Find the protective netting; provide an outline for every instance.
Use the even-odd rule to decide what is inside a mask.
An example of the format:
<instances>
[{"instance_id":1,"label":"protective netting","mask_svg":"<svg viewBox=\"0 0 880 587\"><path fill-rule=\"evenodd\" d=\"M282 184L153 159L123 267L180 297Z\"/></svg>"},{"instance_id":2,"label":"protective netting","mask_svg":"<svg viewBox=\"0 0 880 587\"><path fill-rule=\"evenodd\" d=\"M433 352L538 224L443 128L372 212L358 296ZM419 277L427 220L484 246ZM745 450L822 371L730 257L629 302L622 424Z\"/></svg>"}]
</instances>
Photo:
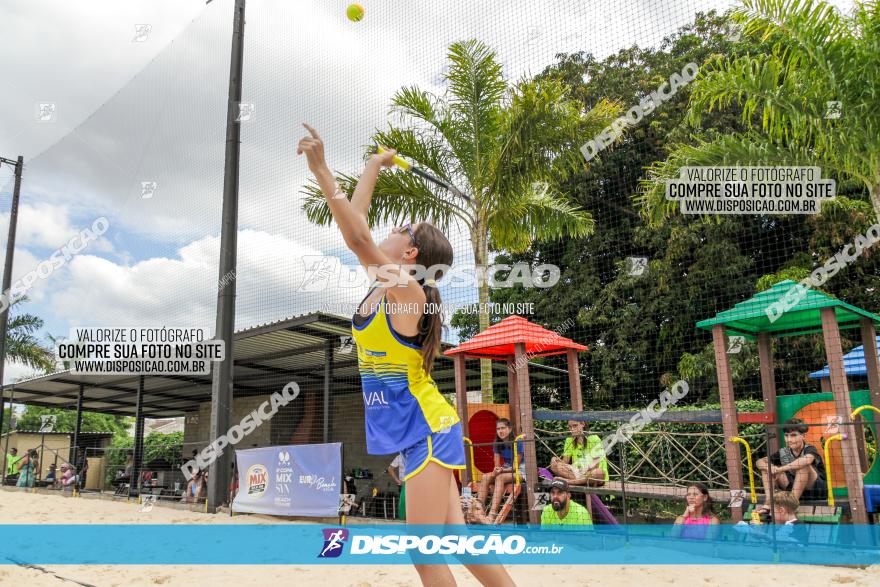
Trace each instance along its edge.
<instances>
[{"instance_id":1,"label":"protective netting","mask_svg":"<svg viewBox=\"0 0 880 587\"><path fill-rule=\"evenodd\" d=\"M469 437L477 454L468 469L477 480L494 467L495 421L509 417L534 450L534 468L560 475L550 461L565 454L567 412L583 412L587 437L619 439L604 457L609 479L583 485L621 519L668 519L680 515L689 483L705 483L726 519L731 489L747 492L736 513L751 503L745 444L729 440L732 430L750 446L757 494L766 492L758 461L787 444L781 425L792 417L806 421L805 439L819 455L806 466L783 468L777 489L801 490L803 503L829 505L823 482L847 505L847 489L880 483L872 411L853 419L849 412L865 404L880 407L875 348L859 352L880 317L880 256L871 248L870 229L878 220L877 15L874 5L810 11L810 2L590 2L551 0L506 5L454 0L439 4L369 1L361 22L346 21L344 3L251 1L247 4L242 103L238 257L235 278L237 331L322 312L323 327L280 324L278 332L237 358L248 371L235 385L234 423L288 381L298 381L305 392L239 446L343 442L343 468L366 516L395 517L398 489L389 456L366 453L364 402L348 324L369 283L315 190L305 159L294 152L307 122L318 131L342 190L350 192L372 147L381 142L463 192L470 201L402 170L382 172L369 219L376 243L407 222L433 221L452 244L457 277L438 281L445 311L444 351L514 314L587 348L575 353L582 405L573 405L569 354L528 353L530 409L554 414L531 418L520 399L516 416L507 372L526 365L463 359ZM66 336L71 326L199 326L214 331L233 0L215 0L141 71L51 147L26 159L13 282L101 216L110 221L107 233L46 278L36 279L13 310L41 317L40 335ZM665 196L663 184L687 167L812 165L836 183L836 198L808 214L685 214ZM150 471L168 470L167 485L181 491L177 460L209 444L210 386L202 379L196 401L163 404L162 395L151 396L146 414L187 417L173 455L154 449ZM131 444L89 448L105 466L92 489L112 490ZM449 401L457 402L453 361L441 357L434 378ZM510 519L524 519L530 498L549 492L546 480L516 494ZM0 208L8 211L12 190L10 167L3 166ZM498 271L482 286L472 277L480 264L494 264ZM818 282L813 271L834 257L838 264ZM19 401L48 406L46 398L32 393ZM686 393L659 402L681 380ZM813 275L809 291L791 288ZM573 479L597 466L582 462ZM858 255L837 255L853 242ZM110 402L108 413L128 413Z\"/></svg>"}]
</instances>

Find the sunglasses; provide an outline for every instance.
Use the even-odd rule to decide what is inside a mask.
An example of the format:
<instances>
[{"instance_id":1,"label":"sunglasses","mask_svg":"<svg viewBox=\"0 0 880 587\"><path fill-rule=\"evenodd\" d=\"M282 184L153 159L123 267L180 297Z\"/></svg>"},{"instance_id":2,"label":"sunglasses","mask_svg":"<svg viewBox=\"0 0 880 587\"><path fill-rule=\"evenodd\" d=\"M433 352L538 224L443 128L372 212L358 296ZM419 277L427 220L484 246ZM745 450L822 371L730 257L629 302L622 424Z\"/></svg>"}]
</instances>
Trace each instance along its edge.
<instances>
[{"instance_id":1,"label":"sunglasses","mask_svg":"<svg viewBox=\"0 0 880 587\"><path fill-rule=\"evenodd\" d=\"M411 222L399 227L393 229L393 232L400 233L406 232L410 238L414 246L418 248L420 246L412 228Z\"/></svg>"}]
</instances>

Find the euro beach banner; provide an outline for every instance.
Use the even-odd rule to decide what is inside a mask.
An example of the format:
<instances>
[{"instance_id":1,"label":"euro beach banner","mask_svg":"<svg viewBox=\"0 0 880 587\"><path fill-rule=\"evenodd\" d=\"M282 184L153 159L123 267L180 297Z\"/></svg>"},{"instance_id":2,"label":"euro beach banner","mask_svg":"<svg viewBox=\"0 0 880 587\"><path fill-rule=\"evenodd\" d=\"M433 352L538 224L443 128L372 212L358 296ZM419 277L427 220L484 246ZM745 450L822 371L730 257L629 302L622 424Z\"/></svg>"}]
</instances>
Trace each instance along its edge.
<instances>
[{"instance_id":1,"label":"euro beach banner","mask_svg":"<svg viewBox=\"0 0 880 587\"><path fill-rule=\"evenodd\" d=\"M341 489L342 443L291 445L241 450L236 451L239 490L232 504L232 512L240 512L294 516L325 517L337 516Z\"/></svg>"}]
</instances>

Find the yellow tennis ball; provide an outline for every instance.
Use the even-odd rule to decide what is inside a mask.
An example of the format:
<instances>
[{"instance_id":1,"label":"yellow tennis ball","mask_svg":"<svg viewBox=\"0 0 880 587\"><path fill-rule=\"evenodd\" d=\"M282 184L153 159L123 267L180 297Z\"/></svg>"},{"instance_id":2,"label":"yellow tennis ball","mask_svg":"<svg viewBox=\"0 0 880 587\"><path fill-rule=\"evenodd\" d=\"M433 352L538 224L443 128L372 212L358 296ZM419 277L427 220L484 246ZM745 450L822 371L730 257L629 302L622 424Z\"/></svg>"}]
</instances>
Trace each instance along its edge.
<instances>
[{"instance_id":1,"label":"yellow tennis ball","mask_svg":"<svg viewBox=\"0 0 880 587\"><path fill-rule=\"evenodd\" d=\"M348 6L347 11L347 15L348 19L354 22L360 21L363 17L365 12L363 6L357 3L353 3Z\"/></svg>"}]
</instances>

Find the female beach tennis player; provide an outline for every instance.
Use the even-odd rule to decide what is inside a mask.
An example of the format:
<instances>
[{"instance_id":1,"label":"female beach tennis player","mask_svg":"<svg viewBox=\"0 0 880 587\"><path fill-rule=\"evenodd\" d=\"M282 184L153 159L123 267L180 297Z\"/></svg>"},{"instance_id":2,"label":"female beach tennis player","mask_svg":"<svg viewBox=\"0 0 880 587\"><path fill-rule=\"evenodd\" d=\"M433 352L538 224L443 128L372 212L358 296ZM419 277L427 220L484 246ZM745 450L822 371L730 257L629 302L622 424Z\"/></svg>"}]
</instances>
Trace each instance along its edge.
<instances>
[{"instance_id":1,"label":"female beach tennis player","mask_svg":"<svg viewBox=\"0 0 880 587\"><path fill-rule=\"evenodd\" d=\"M425 313L425 306L439 308L440 296L435 281L416 280L403 265L450 266L454 257L448 238L426 221L396 228L378 245L374 243L368 226L367 215L378 176L382 168L392 166L393 149L370 157L350 200L340 191L325 160L322 140L313 128L304 124L309 134L298 143L297 154L305 154L346 244L370 273L382 268L353 318L352 332L356 342L363 389L368 454L384 455L403 452L407 493L406 513L408 524L461 525L465 523L453 470L466 467L461 426L456 412L441 395L430 375L434 359L439 354L441 338L441 314L435 311ZM514 583L501 565L467 565L470 572L484 585L500 586ZM424 585L455 585L454 577L446 565L417 565L416 568Z\"/></svg>"}]
</instances>

